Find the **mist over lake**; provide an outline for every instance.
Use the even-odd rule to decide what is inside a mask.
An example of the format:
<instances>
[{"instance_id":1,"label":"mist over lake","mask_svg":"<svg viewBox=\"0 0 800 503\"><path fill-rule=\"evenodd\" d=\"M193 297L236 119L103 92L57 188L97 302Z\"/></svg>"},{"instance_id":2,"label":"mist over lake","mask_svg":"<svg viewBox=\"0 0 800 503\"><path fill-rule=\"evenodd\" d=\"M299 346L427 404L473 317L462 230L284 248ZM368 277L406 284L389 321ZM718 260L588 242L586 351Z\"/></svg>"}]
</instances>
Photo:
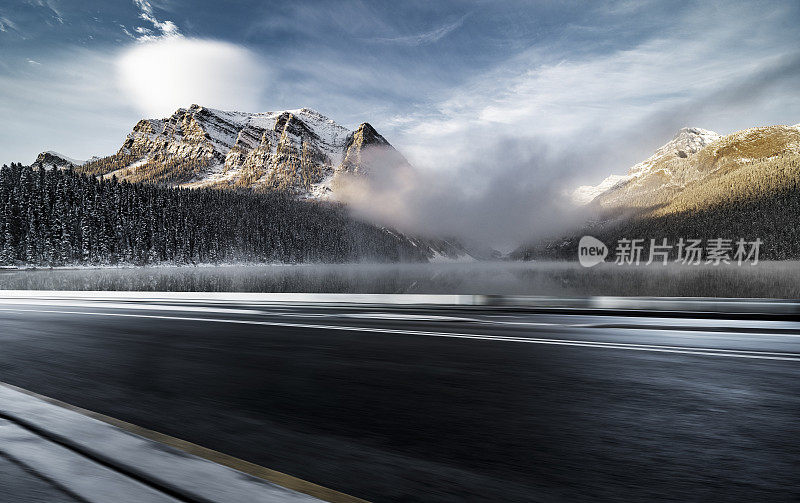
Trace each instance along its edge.
<instances>
[{"instance_id":1,"label":"mist over lake","mask_svg":"<svg viewBox=\"0 0 800 503\"><path fill-rule=\"evenodd\" d=\"M479 262L442 264L233 265L223 266L0 270L0 290L160 291L271 292L326 293L416 293L574 296L596 295L796 298L800 296L800 262L762 262L755 266L683 266L618 266L609 262L587 270L574 262Z\"/></svg>"}]
</instances>

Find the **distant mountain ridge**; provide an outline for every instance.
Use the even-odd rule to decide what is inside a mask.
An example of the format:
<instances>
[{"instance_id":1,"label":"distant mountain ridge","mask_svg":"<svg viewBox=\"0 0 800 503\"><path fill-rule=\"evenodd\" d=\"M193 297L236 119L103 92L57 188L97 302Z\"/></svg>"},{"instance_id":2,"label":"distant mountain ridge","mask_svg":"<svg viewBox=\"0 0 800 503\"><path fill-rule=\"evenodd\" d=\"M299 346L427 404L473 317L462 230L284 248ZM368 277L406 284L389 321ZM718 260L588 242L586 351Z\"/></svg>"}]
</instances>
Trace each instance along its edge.
<instances>
[{"instance_id":1,"label":"distant mountain ridge","mask_svg":"<svg viewBox=\"0 0 800 503\"><path fill-rule=\"evenodd\" d=\"M573 194L573 199L580 204L594 203L603 206L633 205L644 193L663 190L674 191L681 190L686 184L698 179L703 175L692 161L693 157L706 146L720 139L720 135L712 131L694 127L679 129L671 141L659 148L650 158L631 167L625 175L611 175L596 186L582 186L577 188Z\"/></svg>"},{"instance_id":2,"label":"distant mountain ridge","mask_svg":"<svg viewBox=\"0 0 800 503\"><path fill-rule=\"evenodd\" d=\"M393 163L407 163L404 157L368 123L363 123L352 131L317 112L307 108L261 113L252 113L219 110L194 104L187 108L180 108L169 117L160 119L142 119L134 127L116 154L79 166L79 172L137 182L149 182L184 187L245 188L259 190L281 189L304 197L323 198L330 196L334 178L339 175L367 173L376 168L373 151L380 152L381 165L389 158Z\"/></svg>"},{"instance_id":3,"label":"distant mountain ridge","mask_svg":"<svg viewBox=\"0 0 800 503\"><path fill-rule=\"evenodd\" d=\"M626 175L614 175L599 185L579 187L574 198L583 203L591 218L582 228L564 230L559 237L534 241L519 247L509 257L518 259L549 258L575 258L580 235L591 235L610 245L622 238L650 240L667 238L673 243L682 238L724 239L760 239L764 242L762 258L778 260L800 258L800 124L792 126L781 125L751 128L723 136L697 128L685 128L647 160L631 168Z\"/></svg>"},{"instance_id":4,"label":"distant mountain ridge","mask_svg":"<svg viewBox=\"0 0 800 503\"><path fill-rule=\"evenodd\" d=\"M71 166L76 167L82 165L90 161L74 159L54 151L46 151L39 154L33 164L35 166L50 169L56 168L61 169ZM92 161L98 159L92 157Z\"/></svg>"},{"instance_id":5,"label":"distant mountain ridge","mask_svg":"<svg viewBox=\"0 0 800 503\"><path fill-rule=\"evenodd\" d=\"M720 169L724 171L786 152L800 153L800 124L792 126L773 126L752 128L723 136L711 131L694 127L680 129L671 141L661 147L648 159L631 167L625 175L611 175L596 186L580 186L573 192L573 199L579 204L590 204L603 209L628 208L641 208L666 204L684 190L719 174Z\"/></svg>"},{"instance_id":6,"label":"distant mountain ridge","mask_svg":"<svg viewBox=\"0 0 800 503\"><path fill-rule=\"evenodd\" d=\"M33 165L63 168L72 165L76 172L107 179L114 177L121 181L152 183L168 187L234 189L245 189L257 192L278 191L291 194L298 198L321 201L336 201L336 189L348 176L367 177L379 170L388 170L408 166L408 160L366 121L352 130L309 108L261 113L223 111L194 104L187 108L180 108L167 118L140 120L126 137L118 151L107 157L80 161L52 152L42 152ZM470 251L457 240L403 235L389 228L385 231L395 234L428 259L437 261L472 260L479 258L496 258L492 250Z\"/></svg>"}]
</instances>

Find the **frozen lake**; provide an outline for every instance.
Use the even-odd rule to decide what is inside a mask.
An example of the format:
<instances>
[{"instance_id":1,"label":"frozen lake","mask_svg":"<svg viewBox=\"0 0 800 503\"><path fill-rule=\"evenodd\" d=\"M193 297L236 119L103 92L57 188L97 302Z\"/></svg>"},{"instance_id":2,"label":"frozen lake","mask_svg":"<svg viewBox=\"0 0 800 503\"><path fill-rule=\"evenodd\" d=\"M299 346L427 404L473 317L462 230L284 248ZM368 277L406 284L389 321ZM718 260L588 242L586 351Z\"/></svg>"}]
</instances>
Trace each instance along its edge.
<instances>
[{"instance_id":1,"label":"frozen lake","mask_svg":"<svg viewBox=\"0 0 800 503\"><path fill-rule=\"evenodd\" d=\"M764 262L757 265L686 266L618 266L607 262L588 270L573 262L479 262L464 264L394 264L276 265L60 269L10 270L0 271L0 289L31 290L208 291L233 292L366 293L422 293L578 296L593 295L747 297L800 298L800 262Z\"/></svg>"}]
</instances>

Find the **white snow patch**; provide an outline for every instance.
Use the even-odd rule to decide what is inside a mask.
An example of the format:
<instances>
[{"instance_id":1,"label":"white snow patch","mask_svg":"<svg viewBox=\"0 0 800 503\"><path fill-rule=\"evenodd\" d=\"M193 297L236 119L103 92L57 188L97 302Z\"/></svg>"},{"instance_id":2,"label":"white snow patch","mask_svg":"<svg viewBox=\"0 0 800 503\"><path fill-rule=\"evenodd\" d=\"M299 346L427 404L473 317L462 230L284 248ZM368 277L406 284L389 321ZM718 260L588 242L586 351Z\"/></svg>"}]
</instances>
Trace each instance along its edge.
<instances>
[{"instance_id":1,"label":"white snow patch","mask_svg":"<svg viewBox=\"0 0 800 503\"><path fill-rule=\"evenodd\" d=\"M210 121L206 121L203 125L212 143L219 152L226 155L235 144L240 132L248 127L260 137L263 132L274 130L278 118L285 113L289 113L299 118L320 140L318 145L331 159L334 166L338 165L341 161L342 151L350 130L316 111L306 108L258 113L250 113L235 111L226 111L205 107L198 107L197 110L203 109L232 126L234 131L222 129Z\"/></svg>"},{"instance_id":2,"label":"white snow patch","mask_svg":"<svg viewBox=\"0 0 800 503\"><path fill-rule=\"evenodd\" d=\"M238 155L237 151L246 156L256 149L269 145L270 155L275 155L278 144L289 145L298 152L304 148L303 143L328 158L321 163L327 167L325 179L313 185L309 192L310 197L329 197L333 171L341 163L347 138L351 131L319 113L307 108L256 113L220 110L196 105L179 109L172 116L162 119L146 119L153 133L135 131L128 137L148 140L150 144L161 146L167 144L167 153L178 156L185 155L188 151L215 159L219 162L200 176L181 186L197 188L223 183L234 183L242 174L230 155ZM290 133L281 137L281 131L276 131L276 125L281 116L287 113L293 115L302 122L311 134L304 133L296 136ZM200 126L203 136L198 138L197 133L187 129L185 121L187 113ZM185 136L192 136L187 142Z\"/></svg>"},{"instance_id":3,"label":"white snow patch","mask_svg":"<svg viewBox=\"0 0 800 503\"><path fill-rule=\"evenodd\" d=\"M48 154L61 160L62 162L56 161L58 162L43 163L44 168L66 168L70 164L77 167L89 162L88 160L80 160L69 157L55 151L46 151L41 154Z\"/></svg>"},{"instance_id":4,"label":"white snow patch","mask_svg":"<svg viewBox=\"0 0 800 503\"><path fill-rule=\"evenodd\" d=\"M89 161L85 160L80 160L69 157L57 152L53 151L46 151L46 153L50 154L56 157L58 157L76 166L79 166Z\"/></svg>"},{"instance_id":5,"label":"white snow patch","mask_svg":"<svg viewBox=\"0 0 800 503\"><path fill-rule=\"evenodd\" d=\"M128 174L129 170L134 170L139 167L145 164L149 159L149 157L145 157L137 161L136 161L127 166L103 175L102 179L110 179L114 176L120 178L125 175Z\"/></svg>"},{"instance_id":6,"label":"white snow patch","mask_svg":"<svg viewBox=\"0 0 800 503\"><path fill-rule=\"evenodd\" d=\"M212 186L219 183L233 181L240 175L242 169L230 169L226 171L223 163L218 163L210 167L206 175L201 178L196 178L179 186L186 188L202 188Z\"/></svg>"},{"instance_id":7,"label":"white snow patch","mask_svg":"<svg viewBox=\"0 0 800 503\"><path fill-rule=\"evenodd\" d=\"M572 194L572 198L574 202L580 205L584 205L589 203L601 194L631 179L631 175L617 175L611 174L599 184L595 186L587 185L579 186Z\"/></svg>"},{"instance_id":8,"label":"white snow patch","mask_svg":"<svg viewBox=\"0 0 800 503\"><path fill-rule=\"evenodd\" d=\"M679 130L675 135L673 139L655 151L652 156L630 168L626 175L611 175L604 179L599 185L593 186L587 185L581 186L573 191L572 198L575 203L581 205L587 204L602 194L610 191L628 181L641 177L650 173L656 163L666 157L675 156L687 158L694 155L708 145L723 137L712 131L694 127L686 127Z\"/></svg>"}]
</instances>

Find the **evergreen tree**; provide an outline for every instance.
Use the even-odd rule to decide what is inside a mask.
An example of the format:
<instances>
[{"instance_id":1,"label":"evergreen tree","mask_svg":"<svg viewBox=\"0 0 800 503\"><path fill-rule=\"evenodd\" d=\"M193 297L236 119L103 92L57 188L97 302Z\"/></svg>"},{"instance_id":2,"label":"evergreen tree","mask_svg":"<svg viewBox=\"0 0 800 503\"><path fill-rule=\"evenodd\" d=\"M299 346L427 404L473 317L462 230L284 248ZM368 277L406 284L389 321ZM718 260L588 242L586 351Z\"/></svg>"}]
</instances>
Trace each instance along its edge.
<instances>
[{"instance_id":1,"label":"evergreen tree","mask_svg":"<svg viewBox=\"0 0 800 503\"><path fill-rule=\"evenodd\" d=\"M69 265L119 263L152 264L165 262L179 264L250 262L319 262L425 260L424 254L409 242L386 230L352 219L342 206L299 200L290 194L280 191L261 193L204 189L192 190L117 181L116 177L100 179L71 170L48 170L14 164L0 168L0 265Z\"/></svg>"}]
</instances>

